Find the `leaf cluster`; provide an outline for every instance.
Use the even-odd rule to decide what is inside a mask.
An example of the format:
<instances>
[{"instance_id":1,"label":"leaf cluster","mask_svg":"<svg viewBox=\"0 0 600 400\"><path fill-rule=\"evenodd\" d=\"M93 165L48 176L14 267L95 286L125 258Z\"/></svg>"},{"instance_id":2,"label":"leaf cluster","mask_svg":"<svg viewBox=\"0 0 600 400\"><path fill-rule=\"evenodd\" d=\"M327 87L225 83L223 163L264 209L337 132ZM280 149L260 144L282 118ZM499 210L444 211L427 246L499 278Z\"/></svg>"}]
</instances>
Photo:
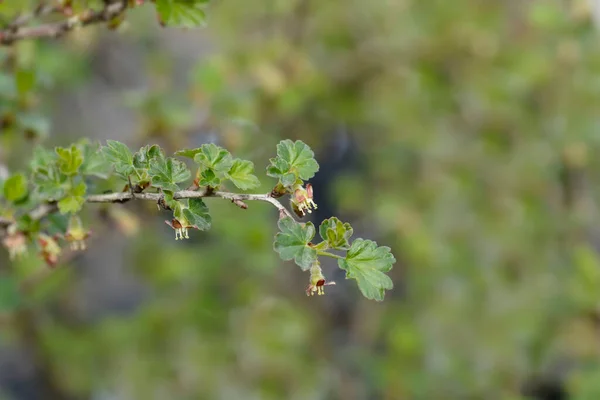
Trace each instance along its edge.
<instances>
[{"instance_id":1,"label":"leaf cluster","mask_svg":"<svg viewBox=\"0 0 600 400\"><path fill-rule=\"evenodd\" d=\"M104 146L81 141L66 147L57 147L52 151L39 147L34 150L29 173L17 172L0 183L2 215L12 218L16 216L23 234L30 236L43 235L42 229L31 221L27 212L37 204L55 202L61 214L71 216L70 220L79 220L77 216L85 203L88 190L98 178L110 181L114 177L126 183L122 190L134 193L151 192L163 194L163 208L173 211L173 219L167 223L176 230L176 238L188 238L188 228L208 230L212 222L208 207L201 198L182 199L175 195L182 190L203 191L206 198L229 183L243 191L260 186L260 181L254 174L254 164L250 161L233 157L229 151L215 144L209 143L196 148L179 150L173 155L193 160L194 175L186 163L174 157L167 157L158 145L147 145L134 152L123 143L109 139ZM359 238L352 241L353 229L349 223L344 223L334 216L321 222L318 231L322 241L313 243L317 231L312 222L301 223L287 215L278 222L279 231L275 236L273 247L283 260L292 260L304 271L311 270L322 256L335 258L348 279L355 279L365 298L383 301L385 291L393 288L392 280L385 274L396 260L388 247L378 245L373 241ZM312 199L312 190L298 189L319 170L319 166L310 147L301 141L282 140L277 146L277 156L271 159L266 171L267 175L279 179L272 192L279 196L290 193L297 202L297 191ZM87 234L80 228L69 231L67 236L83 239Z\"/></svg>"}]
</instances>

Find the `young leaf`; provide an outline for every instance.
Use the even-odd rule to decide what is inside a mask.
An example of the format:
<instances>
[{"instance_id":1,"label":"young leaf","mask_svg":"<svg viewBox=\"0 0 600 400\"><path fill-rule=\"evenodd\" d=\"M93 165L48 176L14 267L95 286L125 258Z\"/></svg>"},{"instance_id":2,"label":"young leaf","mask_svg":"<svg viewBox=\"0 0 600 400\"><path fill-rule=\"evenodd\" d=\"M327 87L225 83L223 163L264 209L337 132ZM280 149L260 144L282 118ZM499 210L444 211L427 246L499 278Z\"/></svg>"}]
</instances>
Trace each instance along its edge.
<instances>
[{"instance_id":1,"label":"young leaf","mask_svg":"<svg viewBox=\"0 0 600 400\"><path fill-rule=\"evenodd\" d=\"M107 140L107 146L102 146L102 153L106 161L107 161L113 165L117 175L126 180L134 171L133 156L129 148L124 144L120 142L112 140Z\"/></svg>"},{"instance_id":2,"label":"young leaf","mask_svg":"<svg viewBox=\"0 0 600 400\"><path fill-rule=\"evenodd\" d=\"M137 152L133 156L133 163L135 168L144 169L148 169L150 165L150 162L156 158L164 158L164 157L160 148L158 145L148 145L143 147Z\"/></svg>"},{"instance_id":3,"label":"young leaf","mask_svg":"<svg viewBox=\"0 0 600 400\"><path fill-rule=\"evenodd\" d=\"M288 216L279 220L278 225L281 232L275 234L274 249L284 261L293 260L306 272L317 259L317 254L316 250L308 245L315 234L315 226L310 222L304 224L300 224Z\"/></svg>"},{"instance_id":4,"label":"young leaf","mask_svg":"<svg viewBox=\"0 0 600 400\"><path fill-rule=\"evenodd\" d=\"M71 213L74 214L80 211L82 207L85 202L84 196L86 191L86 184L82 182L72 188L68 196L62 199L58 203L59 211L63 214Z\"/></svg>"},{"instance_id":5,"label":"young leaf","mask_svg":"<svg viewBox=\"0 0 600 400\"><path fill-rule=\"evenodd\" d=\"M32 177L32 181L36 191L42 198L50 200L55 200L64 196L65 190L65 186L67 177L59 172L56 164L50 164L46 167L41 167L36 169Z\"/></svg>"},{"instance_id":6,"label":"young leaf","mask_svg":"<svg viewBox=\"0 0 600 400\"><path fill-rule=\"evenodd\" d=\"M55 151L58 156L58 165L60 172L68 176L76 175L78 171L84 160L81 150L74 145L69 148L56 147Z\"/></svg>"},{"instance_id":7,"label":"young leaf","mask_svg":"<svg viewBox=\"0 0 600 400\"><path fill-rule=\"evenodd\" d=\"M204 25L206 17L202 6L207 0L156 0L156 10L159 16L161 23L165 25L171 25L185 27L196 27Z\"/></svg>"},{"instance_id":8,"label":"young leaf","mask_svg":"<svg viewBox=\"0 0 600 400\"><path fill-rule=\"evenodd\" d=\"M200 230L208 230L211 225L211 217L208 208L205 204L202 199L198 198L199 199L189 199L189 207L184 209L183 210L183 214L186 219Z\"/></svg>"},{"instance_id":9,"label":"young leaf","mask_svg":"<svg viewBox=\"0 0 600 400\"><path fill-rule=\"evenodd\" d=\"M152 178L152 185L163 189L165 190L176 191L180 188L176 185L190 178L191 174L183 162L170 158L156 158L150 165L149 173Z\"/></svg>"},{"instance_id":10,"label":"young leaf","mask_svg":"<svg viewBox=\"0 0 600 400\"><path fill-rule=\"evenodd\" d=\"M203 145L199 148L200 150L194 157L194 161L205 169L212 169L218 177L219 174L226 173L231 168L233 161L231 154L225 149L212 143Z\"/></svg>"},{"instance_id":11,"label":"young leaf","mask_svg":"<svg viewBox=\"0 0 600 400\"><path fill-rule=\"evenodd\" d=\"M111 165L105 160L101 153L99 144L93 144L85 143L82 144L83 150L83 164L81 165L80 172L85 175L95 176L102 179L107 179L110 174Z\"/></svg>"},{"instance_id":12,"label":"young leaf","mask_svg":"<svg viewBox=\"0 0 600 400\"><path fill-rule=\"evenodd\" d=\"M238 159L234 159L233 164L230 169L228 173L226 173L226 177L232 181L236 187L242 190L246 190L254 188L259 186L260 182L257 177L253 174L254 170L254 164L250 161Z\"/></svg>"},{"instance_id":13,"label":"young leaf","mask_svg":"<svg viewBox=\"0 0 600 400\"><path fill-rule=\"evenodd\" d=\"M207 169L201 172L199 183L200 186L205 186L214 188L219 186L221 182L221 179L217 177L213 169Z\"/></svg>"},{"instance_id":14,"label":"young leaf","mask_svg":"<svg viewBox=\"0 0 600 400\"><path fill-rule=\"evenodd\" d=\"M51 164L52 164L56 161L57 157L56 153L49 150L39 145L34 148L33 153L33 157L31 163L31 168L35 171L40 168L47 168Z\"/></svg>"},{"instance_id":15,"label":"young leaf","mask_svg":"<svg viewBox=\"0 0 600 400\"><path fill-rule=\"evenodd\" d=\"M322 239L328 244L329 248L341 250L346 250L350 247L349 240L353 233L353 229L349 223L342 223L337 217L331 217L331 218L324 220L319 227L319 232Z\"/></svg>"},{"instance_id":16,"label":"young leaf","mask_svg":"<svg viewBox=\"0 0 600 400\"><path fill-rule=\"evenodd\" d=\"M65 214L70 213L74 214L80 211L85 201L84 197L78 196L73 196L69 195L58 202L58 206L60 213Z\"/></svg>"},{"instance_id":17,"label":"young leaf","mask_svg":"<svg viewBox=\"0 0 600 400\"><path fill-rule=\"evenodd\" d=\"M340 268L346 271L346 278L355 279L362 293L366 298L381 301L384 299L385 290L389 290L393 288L393 282L384 272L389 272L396 260L390 251L390 248L385 246L378 247L376 242L359 238L353 242L345 258L337 261Z\"/></svg>"},{"instance_id":18,"label":"young leaf","mask_svg":"<svg viewBox=\"0 0 600 400\"><path fill-rule=\"evenodd\" d=\"M277 146L277 157L270 160L270 164L267 168L267 175L273 177L279 178L284 186L290 186L295 183L296 179L308 180L313 177L315 173L319 170L319 166L317 162L314 158L314 152L303 142L299 140L295 142L288 139L280 142Z\"/></svg>"},{"instance_id":19,"label":"young leaf","mask_svg":"<svg viewBox=\"0 0 600 400\"><path fill-rule=\"evenodd\" d=\"M28 192L27 185L27 178L23 174L19 173L11 176L4 182L4 186L3 190L4 196L8 201L15 202L22 199L26 196Z\"/></svg>"}]
</instances>

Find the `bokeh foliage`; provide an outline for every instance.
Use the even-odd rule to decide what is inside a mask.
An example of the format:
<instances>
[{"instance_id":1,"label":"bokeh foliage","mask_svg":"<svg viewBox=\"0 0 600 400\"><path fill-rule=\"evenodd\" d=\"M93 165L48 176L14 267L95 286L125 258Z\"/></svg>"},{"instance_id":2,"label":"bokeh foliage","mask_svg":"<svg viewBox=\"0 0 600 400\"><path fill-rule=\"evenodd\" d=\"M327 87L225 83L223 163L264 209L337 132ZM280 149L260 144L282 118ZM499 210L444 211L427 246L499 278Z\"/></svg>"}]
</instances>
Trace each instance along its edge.
<instances>
[{"instance_id":1,"label":"bokeh foliage","mask_svg":"<svg viewBox=\"0 0 600 400\"><path fill-rule=\"evenodd\" d=\"M192 246L180 247L160 233L156 220L143 219L144 237L132 237L126 256L131 269L150 286L152 294L135 313L84 322L48 310L58 302L70 312L76 299L67 267L43 282L30 302L39 312L43 344L61 385L79 394L106 390L134 398L190 398L391 399L474 398L523 399L530 384L545 381L563 385L573 399L594 399L600 396L597 310L600 293L597 225L600 135L598 129L600 43L588 1L488 1L484 0L339 2L266 0L252 3L235 0L210 5L207 30L218 47L212 58L199 61L181 93L158 85L137 106L143 128L138 142L146 143L148 134L170 144L173 150L186 147L188 115L208 107L212 126L218 128L231 152L258 151L266 167L270 149L282 138L303 139L325 160L336 156L325 151L334 130L343 125L357 145L361 165L335 176L321 191L332 197L342 220L362 221L376 231L378 241L390 244L403 265L391 275L396 287L387 302L372 304L348 294L339 284L316 302L290 290L300 277L266 248L276 228L263 222L272 216L267 206L255 206L243 214L244 224L230 222L231 204L209 204L214 220L222 221ZM35 64L36 85L29 87L25 72L17 85L12 69L2 80L2 105L16 121L2 132L0 159L16 170L21 156L29 151L26 116L48 115L52 88L85 83L89 57L75 35L61 43L19 43L12 52L2 50L3 61L28 71ZM158 67L160 54L148 58L155 74L168 81L169 68ZM37 269L32 260L19 266L21 280ZM151 12L142 9L130 18L132 23L154 18ZM15 340L10 326L0 334L2 342ZM37 105L24 107L19 88ZM52 132L50 139L60 143L60 132ZM48 132L45 122L35 132ZM19 304L9 295L7 304Z\"/></svg>"}]
</instances>

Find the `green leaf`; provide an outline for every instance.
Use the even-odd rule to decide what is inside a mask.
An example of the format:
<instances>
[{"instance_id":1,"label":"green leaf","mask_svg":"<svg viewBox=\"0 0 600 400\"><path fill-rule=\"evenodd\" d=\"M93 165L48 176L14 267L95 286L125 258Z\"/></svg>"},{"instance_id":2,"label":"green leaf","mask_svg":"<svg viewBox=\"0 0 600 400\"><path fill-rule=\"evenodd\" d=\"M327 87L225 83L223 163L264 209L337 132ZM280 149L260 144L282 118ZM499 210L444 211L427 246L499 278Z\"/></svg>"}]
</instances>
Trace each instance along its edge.
<instances>
[{"instance_id":1,"label":"green leaf","mask_svg":"<svg viewBox=\"0 0 600 400\"><path fill-rule=\"evenodd\" d=\"M12 277L8 276L0 276L0 312L4 313L13 311L20 306L22 301L20 293L19 284L17 280Z\"/></svg>"},{"instance_id":2,"label":"green leaf","mask_svg":"<svg viewBox=\"0 0 600 400\"><path fill-rule=\"evenodd\" d=\"M271 164L267 168L267 175L271 177L279 178L285 174L290 170L290 164L285 160L277 157L270 159Z\"/></svg>"},{"instance_id":3,"label":"green leaf","mask_svg":"<svg viewBox=\"0 0 600 400\"><path fill-rule=\"evenodd\" d=\"M19 173L11 176L4 182L3 192L5 197L8 201L15 202L22 199L26 196L28 192L27 185L27 178L23 174Z\"/></svg>"},{"instance_id":4,"label":"green leaf","mask_svg":"<svg viewBox=\"0 0 600 400\"><path fill-rule=\"evenodd\" d=\"M275 235L274 250L279 254L282 259L287 261L293 259L304 271L308 270L317 259L317 251L308 245L315 234L315 226L310 222L304 224L298 223L288 216L279 220L278 225L280 232Z\"/></svg>"},{"instance_id":5,"label":"green leaf","mask_svg":"<svg viewBox=\"0 0 600 400\"><path fill-rule=\"evenodd\" d=\"M291 186L298 179L307 180L313 177L315 173L319 170L319 166L317 162L314 158L314 152L303 142L299 140L295 142L288 139L280 142L277 146L277 157L270 160L270 164L267 168L267 175L273 177L279 178L284 186Z\"/></svg>"},{"instance_id":6,"label":"green leaf","mask_svg":"<svg viewBox=\"0 0 600 400\"><path fill-rule=\"evenodd\" d=\"M157 158L165 158L159 146L157 145L148 145L143 147L137 152L133 156L133 163L136 168L144 169L148 169L150 165L150 162Z\"/></svg>"},{"instance_id":7,"label":"green leaf","mask_svg":"<svg viewBox=\"0 0 600 400\"><path fill-rule=\"evenodd\" d=\"M31 162L31 166L34 171L40 168L47 168L51 164L55 162L57 158L56 153L49 150L39 145L34 148L33 153L33 157Z\"/></svg>"},{"instance_id":8,"label":"green leaf","mask_svg":"<svg viewBox=\"0 0 600 400\"><path fill-rule=\"evenodd\" d=\"M80 182L79 184L71 188L69 195L58 202L59 211L63 214L71 213L74 214L80 211L86 201L84 196L87 188L84 182Z\"/></svg>"},{"instance_id":9,"label":"green leaf","mask_svg":"<svg viewBox=\"0 0 600 400\"><path fill-rule=\"evenodd\" d=\"M35 170L32 180L36 192L43 198L49 200L55 200L64 196L67 177L60 173L56 164L50 164L46 167L40 167Z\"/></svg>"},{"instance_id":10,"label":"green leaf","mask_svg":"<svg viewBox=\"0 0 600 400\"><path fill-rule=\"evenodd\" d=\"M385 246L378 247L376 242L359 238L353 242L347 254L345 259L338 260L339 267L346 271L346 278L355 279L362 293L366 298L381 301L384 299L385 290L389 290L393 288L393 283L391 279L383 273L390 271L396 260L390 251L390 248Z\"/></svg>"},{"instance_id":11,"label":"green leaf","mask_svg":"<svg viewBox=\"0 0 600 400\"><path fill-rule=\"evenodd\" d=\"M204 200L197 198L199 199L189 199L189 207L184 209L183 210L183 214L186 219L200 230L208 230L211 225L211 217L208 208L203 201Z\"/></svg>"},{"instance_id":12,"label":"green leaf","mask_svg":"<svg viewBox=\"0 0 600 400\"><path fill-rule=\"evenodd\" d=\"M100 151L100 144L81 143L84 161L80 168L80 172L85 175L95 176L102 179L107 179L110 175L111 166L105 159Z\"/></svg>"},{"instance_id":13,"label":"green leaf","mask_svg":"<svg viewBox=\"0 0 600 400\"><path fill-rule=\"evenodd\" d=\"M73 196L69 195L58 202L59 211L63 214L71 213L74 214L80 211L85 201L84 197L80 196Z\"/></svg>"},{"instance_id":14,"label":"green leaf","mask_svg":"<svg viewBox=\"0 0 600 400\"><path fill-rule=\"evenodd\" d=\"M171 158L156 158L150 165L149 173L152 179L152 185L167 190L175 191L179 190L178 183L185 181L190 178L191 174L184 163L178 160Z\"/></svg>"},{"instance_id":15,"label":"green leaf","mask_svg":"<svg viewBox=\"0 0 600 400\"><path fill-rule=\"evenodd\" d=\"M102 153L106 161L112 164L117 175L126 180L135 170L133 162L133 156L129 148L124 144L120 142L112 140L107 140L107 146L102 146Z\"/></svg>"},{"instance_id":16,"label":"green leaf","mask_svg":"<svg viewBox=\"0 0 600 400\"><path fill-rule=\"evenodd\" d=\"M238 159L235 159L229 171L225 176L232 181L236 187L242 190L246 190L254 188L260 186L260 182L258 178L253 174L254 170L254 164L250 161Z\"/></svg>"},{"instance_id":17,"label":"green leaf","mask_svg":"<svg viewBox=\"0 0 600 400\"><path fill-rule=\"evenodd\" d=\"M229 171L233 164L233 160L231 154L225 149L212 143L203 145L199 148L199 152L195 154L194 159L195 162L205 169L212 169L215 173L218 176Z\"/></svg>"},{"instance_id":18,"label":"green leaf","mask_svg":"<svg viewBox=\"0 0 600 400\"><path fill-rule=\"evenodd\" d=\"M216 176L215 172L211 169L203 170L200 176L199 185L202 186L212 187L215 188L219 186L221 182L221 179Z\"/></svg>"},{"instance_id":19,"label":"green leaf","mask_svg":"<svg viewBox=\"0 0 600 400\"><path fill-rule=\"evenodd\" d=\"M82 165L84 159L81 150L74 145L69 148L56 147L55 151L59 158L58 161L58 165L60 172L68 176L76 175L80 166Z\"/></svg>"},{"instance_id":20,"label":"green leaf","mask_svg":"<svg viewBox=\"0 0 600 400\"><path fill-rule=\"evenodd\" d=\"M207 1L189 0L156 0L156 9L160 19L164 25L187 27L196 27L204 25L206 17L205 13L203 9L203 5Z\"/></svg>"},{"instance_id":21,"label":"green leaf","mask_svg":"<svg viewBox=\"0 0 600 400\"><path fill-rule=\"evenodd\" d=\"M201 152L201 148L196 148L194 149L183 149L175 152L174 154L178 156L194 159L195 155Z\"/></svg>"},{"instance_id":22,"label":"green leaf","mask_svg":"<svg viewBox=\"0 0 600 400\"><path fill-rule=\"evenodd\" d=\"M353 229L349 223L342 223L337 217L331 217L331 218L324 220L319 227L319 232L322 239L328 244L329 248L341 250L346 250L350 247L349 240L353 233Z\"/></svg>"}]
</instances>

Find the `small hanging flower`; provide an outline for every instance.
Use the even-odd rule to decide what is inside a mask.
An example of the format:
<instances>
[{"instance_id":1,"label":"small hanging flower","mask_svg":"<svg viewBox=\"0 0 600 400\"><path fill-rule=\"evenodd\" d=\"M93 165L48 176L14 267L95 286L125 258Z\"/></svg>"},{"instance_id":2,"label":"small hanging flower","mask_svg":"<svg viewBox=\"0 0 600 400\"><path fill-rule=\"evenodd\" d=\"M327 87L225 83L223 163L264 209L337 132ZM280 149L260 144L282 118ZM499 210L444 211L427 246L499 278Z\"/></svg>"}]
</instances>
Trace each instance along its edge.
<instances>
[{"instance_id":1,"label":"small hanging flower","mask_svg":"<svg viewBox=\"0 0 600 400\"><path fill-rule=\"evenodd\" d=\"M324 295L324 286L335 285L335 282L327 282L323 274L319 263L316 261L310 269L310 282L306 290L307 297L317 293L317 295Z\"/></svg>"},{"instance_id":2,"label":"small hanging flower","mask_svg":"<svg viewBox=\"0 0 600 400\"><path fill-rule=\"evenodd\" d=\"M294 191L291 197L291 204L294 211L300 218L306 215L306 212L312 213L312 209L317 209L317 204L313 200L313 189L311 184L307 184L305 189L301 184L296 184L293 188Z\"/></svg>"},{"instance_id":3,"label":"small hanging flower","mask_svg":"<svg viewBox=\"0 0 600 400\"><path fill-rule=\"evenodd\" d=\"M195 225L190 224L185 217L181 216L180 219L174 218L170 221L165 221L166 224L172 227L175 231L175 239L178 240L189 239L188 229L193 228L198 229Z\"/></svg>"},{"instance_id":4,"label":"small hanging flower","mask_svg":"<svg viewBox=\"0 0 600 400\"><path fill-rule=\"evenodd\" d=\"M17 230L16 225L11 225L8 229L7 236L3 239L2 243L7 249L9 253L9 258L12 260L19 258L27 251L26 240L26 236L21 232Z\"/></svg>"},{"instance_id":5,"label":"small hanging flower","mask_svg":"<svg viewBox=\"0 0 600 400\"><path fill-rule=\"evenodd\" d=\"M61 253L61 249L55 239L43 233L38 236L38 242L41 247L40 255L50 267L54 267L58 261L58 258Z\"/></svg>"},{"instance_id":6,"label":"small hanging flower","mask_svg":"<svg viewBox=\"0 0 600 400\"><path fill-rule=\"evenodd\" d=\"M67 241L70 242L70 246L72 250L86 250L86 245L85 240L89 237L91 232L89 230L85 230L82 223L80 218L74 214L70 219L67 231L64 236Z\"/></svg>"}]
</instances>

